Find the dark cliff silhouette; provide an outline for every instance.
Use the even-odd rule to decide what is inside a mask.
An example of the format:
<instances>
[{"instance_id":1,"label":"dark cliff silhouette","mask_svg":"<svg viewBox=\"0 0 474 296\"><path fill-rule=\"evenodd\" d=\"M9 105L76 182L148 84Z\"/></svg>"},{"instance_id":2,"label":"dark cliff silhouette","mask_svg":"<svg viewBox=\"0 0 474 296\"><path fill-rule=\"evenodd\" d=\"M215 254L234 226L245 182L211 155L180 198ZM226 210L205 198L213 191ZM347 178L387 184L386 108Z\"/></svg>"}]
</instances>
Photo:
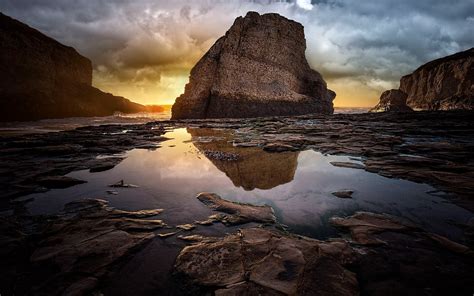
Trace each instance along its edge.
<instances>
[{"instance_id":1,"label":"dark cliff silhouette","mask_svg":"<svg viewBox=\"0 0 474 296\"><path fill-rule=\"evenodd\" d=\"M125 98L106 93L92 86L92 66L91 61L77 52L74 48L66 46L19 21L0 13L0 121L35 120L45 118L58 118L78 116L104 116L111 115L115 112L132 113L146 110L145 106L132 102Z\"/></svg>"}]
</instances>

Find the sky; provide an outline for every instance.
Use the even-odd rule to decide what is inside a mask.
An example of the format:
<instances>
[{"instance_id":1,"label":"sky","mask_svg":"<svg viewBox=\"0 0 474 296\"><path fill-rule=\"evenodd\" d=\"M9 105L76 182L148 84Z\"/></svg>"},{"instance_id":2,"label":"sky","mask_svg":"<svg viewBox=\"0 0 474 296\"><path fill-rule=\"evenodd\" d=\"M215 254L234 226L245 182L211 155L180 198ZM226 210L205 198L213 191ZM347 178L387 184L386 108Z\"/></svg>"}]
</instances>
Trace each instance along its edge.
<instances>
[{"instance_id":1,"label":"sky","mask_svg":"<svg viewBox=\"0 0 474 296\"><path fill-rule=\"evenodd\" d=\"M463 50L474 47L474 0L380 0L376 1L356 0L200 0L128 0L0 0L0 11L20 20L65 44L72 46L94 63L93 85L103 90L126 97L143 104L172 104L175 98L182 93L192 67L220 36L224 35L236 17L245 15L249 10L261 13L274 12L304 24L307 44L306 57L311 67L320 72L330 88L337 92L335 106L362 107L375 105L382 91L392 88L398 88L400 77L411 72L425 62Z\"/></svg>"}]
</instances>

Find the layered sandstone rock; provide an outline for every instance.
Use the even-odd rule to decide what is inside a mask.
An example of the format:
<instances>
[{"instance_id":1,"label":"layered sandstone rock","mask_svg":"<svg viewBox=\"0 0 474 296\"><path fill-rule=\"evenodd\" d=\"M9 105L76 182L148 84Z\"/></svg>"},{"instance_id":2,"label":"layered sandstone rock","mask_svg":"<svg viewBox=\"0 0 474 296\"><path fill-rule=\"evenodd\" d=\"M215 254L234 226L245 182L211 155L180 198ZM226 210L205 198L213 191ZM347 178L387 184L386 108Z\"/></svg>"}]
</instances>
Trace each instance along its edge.
<instances>
[{"instance_id":1,"label":"layered sandstone rock","mask_svg":"<svg viewBox=\"0 0 474 296\"><path fill-rule=\"evenodd\" d=\"M474 47L465 51L454 54L449 56L434 60L418 68L411 74L401 77L399 92L406 94L406 102L409 107L419 110L453 110L457 109L470 110L474 109ZM380 104L382 104L383 95L382 95Z\"/></svg>"},{"instance_id":2,"label":"layered sandstone rock","mask_svg":"<svg viewBox=\"0 0 474 296\"><path fill-rule=\"evenodd\" d=\"M92 66L90 60L80 55L74 48L66 46L30 27L20 22L0 13L0 77L0 121L29 120L75 116L99 116L110 115L117 111L126 113L144 111L145 107L139 104L134 103L124 98L111 95L91 86L92 82Z\"/></svg>"},{"instance_id":3,"label":"layered sandstone rock","mask_svg":"<svg viewBox=\"0 0 474 296\"><path fill-rule=\"evenodd\" d=\"M388 111L397 112L405 112L414 111L409 107L407 106L406 102L407 98L407 94L397 89L391 89L393 90L388 90L382 93L379 103L375 107L370 110L370 112L384 112Z\"/></svg>"},{"instance_id":4,"label":"layered sandstone rock","mask_svg":"<svg viewBox=\"0 0 474 296\"><path fill-rule=\"evenodd\" d=\"M329 114L333 112L332 101L336 94L328 89L320 74L310 68L305 57L306 42L302 25L276 14L268 14L260 15L255 12L250 12L243 18L239 16L225 35L218 40L192 69L189 82L186 86L184 94L177 98L172 110L172 119L191 118L236 118L281 115L293 115L313 113L322 113Z\"/></svg>"}]
</instances>

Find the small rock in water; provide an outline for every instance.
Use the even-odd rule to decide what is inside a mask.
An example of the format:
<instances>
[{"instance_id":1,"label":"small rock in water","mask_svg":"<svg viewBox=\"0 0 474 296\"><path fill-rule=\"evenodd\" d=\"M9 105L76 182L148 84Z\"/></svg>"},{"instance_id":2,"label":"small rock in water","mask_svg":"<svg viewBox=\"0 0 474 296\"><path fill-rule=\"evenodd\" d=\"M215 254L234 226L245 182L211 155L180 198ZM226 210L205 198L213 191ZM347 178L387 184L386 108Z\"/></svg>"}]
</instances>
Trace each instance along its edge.
<instances>
[{"instance_id":1,"label":"small rock in water","mask_svg":"<svg viewBox=\"0 0 474 296\"><path fill-rule=\"evenodd\" d=\"M273 208L267 205L261 206L241 203L233 202L223 199L215 193L202 192L197 195L197 199L213 210L226 213L225 215L221 214L210 216L208 220L203 222L207 223L212 220L221 222L227 225L236 225L250 222L269 223L275 223L276 219L274 213Z\"/></svg>"},{"instance_id":2,"label":"small rock in water","mask_svg":"<svg viewBox=\"0 0 474 296\"><path fill-rule=\"evenodd\" d=\"M184 224L176 226L176 228L188 231L194 229L195 227L195 225L191 224Z\"/></svg>"},{"instance_id":3,"label":"small rock in water","mask_svg":"<svg viewBox=\"0 0 474 296\"><path fill-rule=\"evenodd\" d=\"M187 236L179 235L178 238L185 241L195 242L199 242L205 239L207 238L201 235L191 235Z\"/></svg>"},{"instance_id":4,"label":"small rock in water","mask_svg":"<svg viewBox=\"0 0 474 296\"><path fill-rule=\"evenodd\" d=\"M106 190L107 194L112 195L118 195L118 192L114 190L107 190L107 192Z\"/></svg>"},{"instance_id":5,"label":"small rock in water","mask_svg":"<svg viewBox=\"0 0 474 296\"><path fill-rule=\"evenodd\" d=\"M361 164L352 162L340 162L334 161L329 163L334 166L346 168L361 169L365 169L365 166Z\"/></svg>"},{"instance_id":6,"label":"small rock in water","mask_svg":"<svg viewBox=\"0 0 474 296\"><path fill-rule=\"evenodd\" d=\"M138 188L139 186L132 184L128 184L123 181L125 180L120 180L119 182L112 184L107 185L110 187L130 188Z\"/></svg>"},{"instance_id":7,"label":"small rock in water","mask_svg":"<svg viewBox=\"0 0 474 296\"><path fill-rule=\"evenodd\" d=\"M351 190L340 190L342 191L333 192L332 194L337 197L340 198L352 198L353 191Z\"/></svg>"},{"instance_id":8,"label":"small rock in water","mask_svg":"<svg viewBox=\"0 0 474 296\"><path fill-rule=\"evenodd\" d=\"M207 226L211 225L215 222L219 220L218 219L214 219L210 217L206 220L200 221L195 221L196 224Z\"/></svg>"},{"instance_id":9,"label":"small rock in water","mask_svg":"<svg viewBox=\"0 0 474 296\"><path fill-rule=\"evenodd\" d=\"M158 237L163 238L167 238L173 236L181 231L174 231L176 232L160 233L159 232Z\"/></svg>"}]
</instances>

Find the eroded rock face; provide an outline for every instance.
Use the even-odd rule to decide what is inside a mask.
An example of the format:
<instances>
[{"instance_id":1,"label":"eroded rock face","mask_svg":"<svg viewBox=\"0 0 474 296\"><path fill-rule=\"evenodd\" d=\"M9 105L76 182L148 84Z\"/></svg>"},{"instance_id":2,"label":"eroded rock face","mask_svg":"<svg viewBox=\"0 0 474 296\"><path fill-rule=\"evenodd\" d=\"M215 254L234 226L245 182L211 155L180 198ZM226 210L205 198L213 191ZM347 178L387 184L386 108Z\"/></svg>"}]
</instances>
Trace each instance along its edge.
<instances>
[{"instance_id":1,"label":"eroded rock face","mask_svg":"<svg viewBox=\"0 0 474 296\"><path fill-rule=\"evenodd\" d=\"M416 110L452 110L457 109L470 110L474 110L474 48L438 59L432 61L421 66L412 73L401 78L399 91L406 94L406 102L408 106ZM382 95L380 104L382 104L383 95Z\"/></svg>"},{"instance_id":2,"label":"eroded rock face","mask_svg":"<svg viewBox=\"0 0 474 296\"><path fill-rule=\"evenodd\" d=\"M92 62L78 53L74 48L66 46L30 27L18 21L0 13L0 66L1 70L0 75L0 121L33 120L44 118L52 118L76 116L101 116L110 115L117 111L128 113L144 111L145 107L139 104L134 103L124 98L111 95L91 86L92 80Z\"/></svg>"},{"instance_id":3,"label":"eroded rock face","mask_svg":"<svg viewBox=\"0 0 474 296\"><path fill-rule=\"evenodd\" d=\"M276 14L268 14L260 15L255 12L250 12L243 18L239 16L225 35L219 39L192 69L189 82L186 86L184 94L177 98L172 110L172 119L193 118L236 118L281 115L291 115L313 113L322 113L329 114L333 112L332 101L336 94L328 89L320 74L309 67L305 57L306 44L302 25Z\"/></svg>"},{"instance_id":4,"label":"eroded rock face","mask_svg":"<svg viewBox=\"0 0 474 296\"><path fill-rule=\"evenodd\" d=\"M393 90L388 90L382 93L379 103L375 107L370 110L370 112L384 112L388 111L397 112L409 112L414 110L407 106L406 102L407 98L407 94L397 89L391 89Z\"/></svg>"}]
</instances>

